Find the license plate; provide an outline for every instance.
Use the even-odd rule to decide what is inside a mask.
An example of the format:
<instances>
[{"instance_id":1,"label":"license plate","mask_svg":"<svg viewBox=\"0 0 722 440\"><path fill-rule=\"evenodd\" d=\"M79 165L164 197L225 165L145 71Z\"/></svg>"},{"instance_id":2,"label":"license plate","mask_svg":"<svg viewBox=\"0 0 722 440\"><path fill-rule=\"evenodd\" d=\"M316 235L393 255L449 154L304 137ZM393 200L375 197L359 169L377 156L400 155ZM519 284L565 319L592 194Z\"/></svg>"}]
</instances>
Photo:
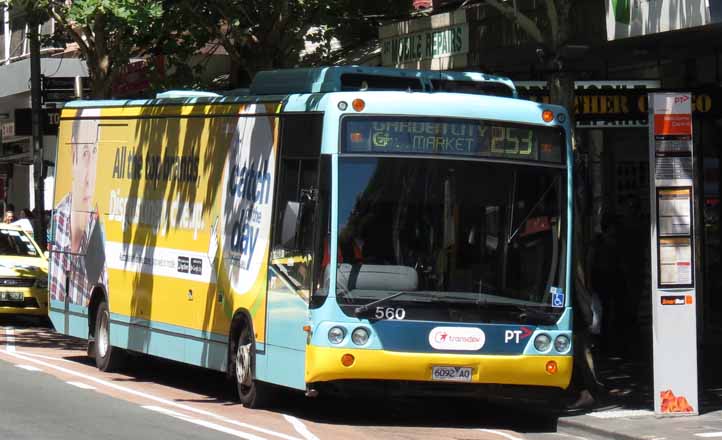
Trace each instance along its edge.
<instances>
[{"instance_id":1,"label":"license plate","mask_svg":"<svg viewBox=\"0 0 722 440\"><path fill-rule=\"evenodd\" d=\"M436 381L472 382L472 367L437 366L432 366L432 379Z\"/></svg>"},{"instance_id":2,"label":"license plate","mask_svg":"<svg viewBox=\"0 0 722 440\"><path fill-rule=\"evenodd\" d=\"M23 301L24 297L23 293L21 292L0 292L0 300L5 301Z\"/></svg>"}]
</instances>

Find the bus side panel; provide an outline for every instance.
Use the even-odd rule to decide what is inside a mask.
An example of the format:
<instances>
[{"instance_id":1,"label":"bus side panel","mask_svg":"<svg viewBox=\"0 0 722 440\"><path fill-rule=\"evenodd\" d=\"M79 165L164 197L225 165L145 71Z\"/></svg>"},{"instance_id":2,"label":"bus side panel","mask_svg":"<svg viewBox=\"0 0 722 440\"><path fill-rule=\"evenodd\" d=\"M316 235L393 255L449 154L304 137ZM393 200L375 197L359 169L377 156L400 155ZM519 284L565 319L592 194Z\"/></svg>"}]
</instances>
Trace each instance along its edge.
<instances>
[{"instance_id":1,"label":"bus side panel","mask_svg":"<svg viewBox=\"0 0 722 440\"><path fill-rule=\"evenodd\" d=\"M88 334L87 309L92 287L106 280L103 264L92 251L88 252L91 244L95 250L97 243L96 237L103 237L102 225L99 220L92 195L95 183L98 148L97 142L99 109L86 109L82 111L64 110L63 118L87 118L62 121L58 141L56 165L57 172L52 210L49 268L49 315L58 332L66 334L86 338Z\"/></svg>"},{"instance_id":2,"label":"bus side panel","mask_svg":"<svg viewBox=\"0 0 722 440\"><path fill-rule=\"evenodd\" d=\"M271 215L278 136L274 105L233 105L211 110L206 106L182 106L67 110L63 123L58 148L58 169L69 170L56 178L53 263L56 272L51 277L51 317L58 331L87 338L87 309L93 286L101 286L107 292L112 320L112 343L117 346L224 371L231 318L238 309L248 310L260 348L265 340L265 306ZM81 263L86 266L85 274L96 281L66 296L65 280L72 271L67 259L71 248L70 219L72 223L90 225L83 231ZM77 145L88 146L94 155L78 165ZM75 210L74 201L90 199L88 208ZM92 174L90 183L79 182L78 175ZM90 197L81 198L83 185L91 190ZM87 217L85 222L77 222L76 210Z\"/></svg>"},{"instance_id":3,"label":"bus side panel","mask_svg":"<svg viewBox=\"0 0 722 440\"><path fill-rule=\"evenodd\" d=\"M268 323L266 353L269 370L257 373L258 379L298 389L304 390L306 385L304 376L306 341L307 334L303 329L303 325L307 322L308 304L292 287L288 285L270 269L269 273L268 298Z\"/></svg>"},{"instance_id":4,"label":"bus side panel","mask_svg":"<svg viewBox=\"0 0 722 440\"><path fill-rule=\"evenodd\" d=\"M214 334L228 334L230 322L236 312L241 311L249 316L253 326L257 354L256 365L257 371L265 371L266 313L266 302L267 278L273 205L275 192L278 148L278 129L277 104L250 104L242 107L232 127L227 129L233 136L224 147L223 178L219 186L220 193L218 198L221 216L215 228L220 249L218 264L218 292L213 302L218 310L208 329Z\"/></svg>"}]
</instances>

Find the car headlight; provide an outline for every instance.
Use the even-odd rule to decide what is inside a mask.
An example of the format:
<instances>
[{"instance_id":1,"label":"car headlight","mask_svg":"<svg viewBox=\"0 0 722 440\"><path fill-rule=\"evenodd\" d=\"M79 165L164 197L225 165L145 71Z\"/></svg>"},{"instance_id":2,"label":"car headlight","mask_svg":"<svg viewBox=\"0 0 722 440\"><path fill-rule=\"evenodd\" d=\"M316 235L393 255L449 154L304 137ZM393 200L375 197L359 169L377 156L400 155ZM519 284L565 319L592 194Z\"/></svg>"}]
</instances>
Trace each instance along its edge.
<instances>
[{"instance_id":1,"label":"car headlight","mask_svg":"<svg viewBox=\"0 0 722 440\"><path fill-rule=\"evenodd\" d=\"M345 336L345 329L341 327L335 326L330 329L328 333L328 337L329 341L333 344L340 344L344 340Z\"/></svg>"},{"instance_id":2,"label":"car headlight","mask_svg":"<svg viewBox=\"0 0 722 440\"><path fill-rule=\"evenodd\" d=\"M362 327L357 327L352 333L351 338L354 344L359 345L365 345L368 341L370 336L369 332L366 328Z\"/></svg>"},{"instance_id":3,"label":"car headlight","mask_svg":"<svg viewBox=\"0 0 722 440\"><path fill-rule=\"evenodd\" d=\"M563 334L556 337L554 343L555 350L560 353L564 353L568 351L570 347L570 343L571 343L570 339L567 335L563 335Z\"/></svg>"},{"instance_id":4,"label":"car headlight","mask_svg":"<svg viewBox=\"0 0 722 440\"><path fill-rule=\"evenodd\" d=\"M538 352L544 352L548 351L551 345L551 339L549 335L543 333L536 336L534 342L534 346Z\"/></svg>"},{"instance_id":5,"label":"car headlight","mask_svg":"<svg viewBox=\"0 0 722 440\"><path fill-rule=\"evenodd\" d=\"M37 278L35 283L35 287L37 288L46 289L48 286L48 282L47 278Z\"/></svg>"}]
</instances>

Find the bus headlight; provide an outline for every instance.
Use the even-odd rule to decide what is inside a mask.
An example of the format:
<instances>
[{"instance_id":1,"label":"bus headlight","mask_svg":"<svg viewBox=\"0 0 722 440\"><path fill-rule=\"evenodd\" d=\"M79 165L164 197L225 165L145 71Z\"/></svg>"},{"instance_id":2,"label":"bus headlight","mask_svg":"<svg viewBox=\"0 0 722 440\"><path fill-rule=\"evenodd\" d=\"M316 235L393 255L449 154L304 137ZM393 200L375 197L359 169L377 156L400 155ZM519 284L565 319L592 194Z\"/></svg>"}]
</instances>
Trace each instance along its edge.
<instances>
[{"instance_id":1,"label":"bus headlight","mask_svg":"<svg viewBox=\"0 0 722 440\"><path fill-rule=\"evenodd\" d=\"M331 328L328 333L328 337L329 341L333 344L339 344L344 340L345 336L345 330L341 327L336 326Z\"/></svg>"},{"instance_id":2,"label":"bus headlight","mask_svg":"<svg viewBox=\"0 0 722 440\"><path fill-rule=\"evenodd\" d=\"M549 335L543 333L536 336L534 342L534 346L536 350L540 352L544 352L548 351L551 345L551 339Z\"/></svg>"},{"instance_id":3,"label":"bus headlight","mask_svg":"<svg viewBox=\"0 0 722 440\"><path fill-rule=\"evenodd\" d=\"M365 345L368 341L370 336L369 332L366 328L362 327L358 327L352 332L352 336L351 338L354 344L359 345Z\"/></svg>"},{"instance_id":4,"label":"bus headlight","mask_svg":"<svg viewBox=\"0 0 722 440\"><path fill-rule=\"evenodd\" d=\"M570 347L570 342L571 342L568 336L561 334L563 335L558 335L555 339L554 344L555 350L560 353L564 353L568 351Z\"/></svg>"}]
</instances>

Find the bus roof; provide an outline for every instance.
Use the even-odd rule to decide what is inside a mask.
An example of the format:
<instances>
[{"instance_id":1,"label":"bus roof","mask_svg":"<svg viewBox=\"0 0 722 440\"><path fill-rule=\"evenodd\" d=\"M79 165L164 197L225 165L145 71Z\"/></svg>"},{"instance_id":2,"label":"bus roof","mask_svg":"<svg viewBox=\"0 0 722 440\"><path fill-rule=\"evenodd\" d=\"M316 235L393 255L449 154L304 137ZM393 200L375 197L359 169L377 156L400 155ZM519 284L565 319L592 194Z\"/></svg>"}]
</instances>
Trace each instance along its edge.
<instances>
[{"instance_id":1,"label":"bus roof","mask_svg":"<svg viewBox=\"0 0 722 440\"><path fill-rule=\"evenodd\" d=\"M335 66L331 67L304 68L263 71L257 73L250 88L250 95L272 95L322 93L345 91L378 90L443 91L498 95L516 98L516 90L511 79L475 72L431 71L359 66Z\"/></svg>"},{"instance_id":2,"label":"bus roof","mask_svg":"<svg viewBox=\"0 0 722 440\"><path fill-rule=\"evenodd\" d=\"M64 107L71 108L163 105L167 103L184 104L242 102L260 102L281 101L292 95L314 94L347 91L382 91L449 92L500 96L517 98L517 93L513 82L507 78L475 72L430 71L358 66L333 66L329 67L300 68L273 70L258 72L249 89L239 89L220 94L211 92L190 90L173 90L160 93L153 99L92 100L92 101L79 100L66 103Z\"/></svg>"}]
</instances>

